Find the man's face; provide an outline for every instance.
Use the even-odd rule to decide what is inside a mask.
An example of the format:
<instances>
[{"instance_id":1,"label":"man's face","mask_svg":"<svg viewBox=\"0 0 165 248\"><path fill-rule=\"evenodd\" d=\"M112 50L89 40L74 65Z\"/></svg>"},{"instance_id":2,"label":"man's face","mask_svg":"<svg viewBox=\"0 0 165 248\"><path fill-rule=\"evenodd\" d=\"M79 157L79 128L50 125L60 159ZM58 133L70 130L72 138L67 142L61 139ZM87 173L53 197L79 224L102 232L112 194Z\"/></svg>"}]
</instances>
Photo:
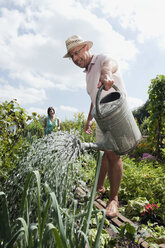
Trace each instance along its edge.
<instances>
[{"instance_id":1,"label":"man's face","mask_svg":"<svg viewBox=\"0 0 165 248\"><path fill-rule=\"evenodd\" d=\"M90 54L89 49L87 45L81 45L79 46L78 46L74 48L70 51L70 55L74 63L81 68L86 68L88 65L90 61L90 56L91 58Z\"/></svg>"}]
</instances>

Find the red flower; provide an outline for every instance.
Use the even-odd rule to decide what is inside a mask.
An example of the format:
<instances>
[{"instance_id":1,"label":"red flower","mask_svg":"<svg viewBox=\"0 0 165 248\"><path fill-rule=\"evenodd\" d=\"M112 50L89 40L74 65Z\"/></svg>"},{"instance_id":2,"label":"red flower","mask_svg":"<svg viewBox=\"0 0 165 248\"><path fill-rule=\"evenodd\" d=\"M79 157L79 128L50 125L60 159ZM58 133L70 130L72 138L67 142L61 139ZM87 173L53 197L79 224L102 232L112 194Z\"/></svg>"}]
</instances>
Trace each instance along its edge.
<instances>
[{"instance_id":1,"label":"red flower","mask_svg":"<svg viewBox=\"0 0 165 248\"><path fill-rule=\"evenodd\" d=\"M156 216L157 212L156 212L159 207L159 206L154 203L152 204L147 204L144 206L145 208L146 209L142 212L141 216L144 217L142 218L146 220L149 219L154 219L158 216Z\"/></svg>"},{"instance_id":2,"label":"red flower","mask_svg":"<svg viewBox=\"0 0 165 248\"><path fill-rule=\"evenodd\" d=\"M144 210L141 215L144 216L146 212Z\"/></svg>"}]
</instances>

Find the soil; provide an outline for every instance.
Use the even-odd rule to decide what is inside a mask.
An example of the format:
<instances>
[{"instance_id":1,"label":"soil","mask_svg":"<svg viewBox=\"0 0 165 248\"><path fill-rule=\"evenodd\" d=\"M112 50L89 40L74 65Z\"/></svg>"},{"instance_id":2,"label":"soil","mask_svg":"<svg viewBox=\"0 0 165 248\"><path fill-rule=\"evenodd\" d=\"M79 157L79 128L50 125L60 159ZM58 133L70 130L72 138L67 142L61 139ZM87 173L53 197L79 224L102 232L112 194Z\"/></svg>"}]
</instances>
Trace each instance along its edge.
<instances>
[{"instance_id":1,"label":"soil","mask_svg":"<svg viewBox=\"0 0 165 248\"><path fill-rule=\"evenodd\" d=\"M114 247L117 248L140 248L141 246L133 242L127 241L121 241L123 242L118 242L118 244Z\"/></svg>"},{"instance_id":2,"label":"soil","mask_svg":"<svg viewBox=\"0 0 165 248\"><path fill-rule=\"evenodd\" d=\"M123 239L125 240L119 240L119 238L115 232L114 234L114 232L111 228L107 228L109 229L107 230L109 234L112 238L116 238L117 240L117 245L116 243L115 248L141 248L140 244L138 244L125 238Z\"/></svg>"}]
</instances>

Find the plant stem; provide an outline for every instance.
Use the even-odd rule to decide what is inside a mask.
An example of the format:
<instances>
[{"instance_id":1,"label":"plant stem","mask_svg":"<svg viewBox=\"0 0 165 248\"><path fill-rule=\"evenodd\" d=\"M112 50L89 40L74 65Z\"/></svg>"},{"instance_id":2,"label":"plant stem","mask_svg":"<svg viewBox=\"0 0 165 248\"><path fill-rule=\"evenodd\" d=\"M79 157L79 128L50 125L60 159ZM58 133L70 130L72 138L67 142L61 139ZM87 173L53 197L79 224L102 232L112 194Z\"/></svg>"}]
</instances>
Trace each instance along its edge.
<instances>
[{"instance_id":1,"label":"plant stem","mask_svg":"<svg viewBox=\"0 0 165 248\"><path fill-rule=\"evenodd\" d=\"M92 212L94 200L96 192L96 191L98 180L99 175L100 171L101 164L103 153L104 152L100 151L99 154L97 162L96 170L95 175L95 180L91 195L91 196L88 208L86 221L84 227L84 233L87 235L88 232L89 226L90 221Z\"/></svg>"}]
</instances>

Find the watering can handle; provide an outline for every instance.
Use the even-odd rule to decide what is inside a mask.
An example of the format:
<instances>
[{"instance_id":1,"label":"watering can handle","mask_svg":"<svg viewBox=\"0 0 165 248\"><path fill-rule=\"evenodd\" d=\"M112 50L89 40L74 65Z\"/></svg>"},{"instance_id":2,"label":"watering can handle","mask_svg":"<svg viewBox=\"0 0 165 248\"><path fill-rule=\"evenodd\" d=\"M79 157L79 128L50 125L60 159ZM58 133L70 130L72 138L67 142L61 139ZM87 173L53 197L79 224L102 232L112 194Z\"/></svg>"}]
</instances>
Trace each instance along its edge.
<instances>
[{"instance_id":1,"label":"watering can handle","mask_svg":"<svg viewBox=\"0 0 165 248\"><path fill-rule=\"evenodd\" d=\"M96 104L95 104L97 116L99 116L101 119L102 116L100 112L99 106L99 102L102 90L104 89L104 85L102 85L98 90L96 97ZM115 85L111 86L117 91L119 91L118 87Z\"/></svg>"}]
</instances>

